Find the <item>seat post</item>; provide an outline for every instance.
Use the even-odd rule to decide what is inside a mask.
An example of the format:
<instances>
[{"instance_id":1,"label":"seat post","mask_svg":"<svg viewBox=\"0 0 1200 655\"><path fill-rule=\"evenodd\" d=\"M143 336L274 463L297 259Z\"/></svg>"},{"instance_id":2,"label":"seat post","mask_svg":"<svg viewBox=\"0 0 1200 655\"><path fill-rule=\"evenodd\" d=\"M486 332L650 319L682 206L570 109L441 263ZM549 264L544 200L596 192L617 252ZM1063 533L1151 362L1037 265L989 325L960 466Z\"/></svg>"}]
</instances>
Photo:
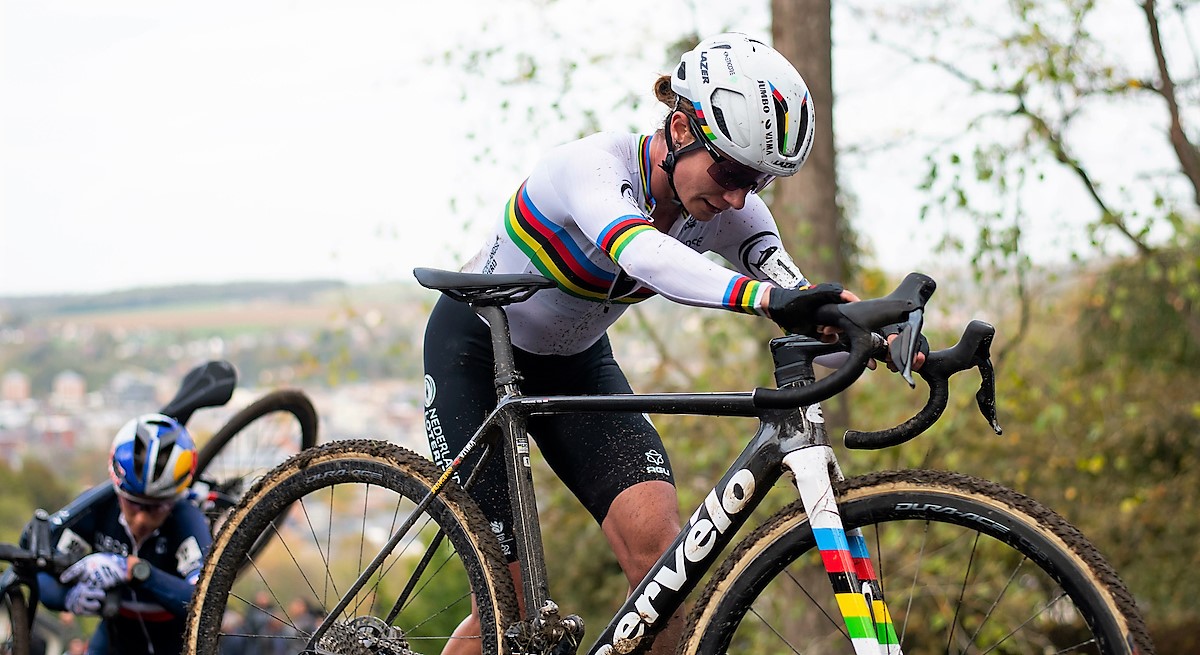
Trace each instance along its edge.
<instances>
[{"instance_id":1,"label":"seat post","mask_svg":"<svg viewBox=\"0 0 1200 655\"><path fill-rule=\"evenodd\" d=\"M486 304L471 304L473 310L489 324L494 356L495 386L498 399L518 393L517 383L520 377L516 369L509 325L506 314L501 306Z\"/></svg>"}]
</instances>

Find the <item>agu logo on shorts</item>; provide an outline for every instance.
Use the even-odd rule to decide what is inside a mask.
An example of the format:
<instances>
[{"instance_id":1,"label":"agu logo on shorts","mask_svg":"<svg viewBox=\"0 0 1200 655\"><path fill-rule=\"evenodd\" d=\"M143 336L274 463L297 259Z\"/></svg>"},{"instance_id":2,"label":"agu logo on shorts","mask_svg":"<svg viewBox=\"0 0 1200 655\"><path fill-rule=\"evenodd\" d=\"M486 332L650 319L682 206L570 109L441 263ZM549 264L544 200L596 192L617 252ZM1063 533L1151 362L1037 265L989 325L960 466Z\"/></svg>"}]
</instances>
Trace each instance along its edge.
<instances>
[{"instance_id":1,"label":"agu logo on shorts","mask_svg":"<svg viewBox=\"0 0 1200 655\"><path fill-rule=\"evenodd\" d=\"M426 374L424 378L425 392L425 407L430 407L435 399L436 393L436 385L433 379L430 375Z\"/></svg>"},{"instance_id":2,"label":"agu logo on shorts","mask_svg":"<svg viewBox=\"0 0 1200 655\"><path fill-rule=\"evenodd\" d=\"M646 460L649 465L645 468L648 473L658 474L666 476L670 476L670 471L662 465L665 463L665 456L656 450L650 450L645 453Z\"/></svg>"}]
</instances>

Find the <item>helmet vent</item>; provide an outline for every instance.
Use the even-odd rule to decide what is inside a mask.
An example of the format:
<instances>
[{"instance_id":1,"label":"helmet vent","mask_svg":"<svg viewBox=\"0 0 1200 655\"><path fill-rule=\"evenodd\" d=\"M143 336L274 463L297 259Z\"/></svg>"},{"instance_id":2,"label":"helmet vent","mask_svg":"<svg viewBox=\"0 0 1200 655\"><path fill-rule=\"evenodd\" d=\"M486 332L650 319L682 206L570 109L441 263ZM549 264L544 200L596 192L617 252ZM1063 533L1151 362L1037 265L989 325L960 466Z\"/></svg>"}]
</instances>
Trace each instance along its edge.
<instances>
[{"instance_id":1,"label":"helmet vent","mask_svg":"<svg viewBox=\"0 0 1200 655\"><path fill-rule=\"evenodd\" d=\"M807 92L801 102L801 107L798 109L799 113L799 121L797 133L791 136L787 143L788 149L787 153L789 156L797 154L801 144L805 142L809 128L809 111L808 104L811 100Z\"/></svg>"},{"instance_id":2,"label":"helmet vent","mask_svg":"<svg viewBox=\"0 0 1200 655\"><path fill-rule=\"evenodd\" d=\"M676 73L676 77L680 80L687 80L685 63L681 61L677 69Z\"/></svg>"},{"instance_id":3,"label":"helmet vent","mask_svg":"<svg viewBox=\"0 0 1200 655\"><path fill-rule=\"evenodd\" d=\"M789 146L794 146L797 140L794 136L789 140L787 131L788 125L787 120L787 109L781 99L777 96L774 101L775 116L776 124L776 131L778 135L779 151L789 154L793 154Z\"/></svg>"},{"instance_id":4,"label":"helmet vent","mask_svg":"<svg viewBox=\"0 0 1200 655\"><path fill-rule=\"evenodd\" d=\"M713 106L712 110L713 116L717 126L725 136L731 140L733 140L730 130L726 122L724 112L718 107Z\"/></svg>"}]
</instances>

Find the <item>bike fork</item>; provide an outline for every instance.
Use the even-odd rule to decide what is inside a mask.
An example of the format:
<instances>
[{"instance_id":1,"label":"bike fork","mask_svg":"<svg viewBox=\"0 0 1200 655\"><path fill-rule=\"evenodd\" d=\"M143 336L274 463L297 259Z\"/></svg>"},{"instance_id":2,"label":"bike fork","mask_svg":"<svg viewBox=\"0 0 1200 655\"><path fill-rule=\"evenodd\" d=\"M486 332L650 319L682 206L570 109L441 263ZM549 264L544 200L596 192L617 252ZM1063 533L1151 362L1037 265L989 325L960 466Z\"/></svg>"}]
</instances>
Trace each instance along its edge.
<instances>
[{"instance_id":1,"label":"bike fork","mask_svg":"<svg viewBox=\"0 0 1200 655\"><path fill-rule=\"evenodd\" d=\"M832 449L829 445L812 445L784 455L783 462L794 474L796 484L842 616L856 655L902 655L891 617L884 601L882 586L875 573L861 530L844 531L831 481L841 478Z\"/></svg>"}]
</instances>

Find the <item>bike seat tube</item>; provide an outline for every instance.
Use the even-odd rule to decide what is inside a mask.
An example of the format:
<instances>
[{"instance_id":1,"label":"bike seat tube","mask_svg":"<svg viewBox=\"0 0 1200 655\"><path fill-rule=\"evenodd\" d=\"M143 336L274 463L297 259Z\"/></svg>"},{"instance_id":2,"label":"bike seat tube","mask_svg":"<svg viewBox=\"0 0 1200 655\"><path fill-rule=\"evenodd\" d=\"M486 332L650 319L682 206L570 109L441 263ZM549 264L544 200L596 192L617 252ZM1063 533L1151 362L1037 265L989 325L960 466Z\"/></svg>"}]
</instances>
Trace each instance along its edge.
<instances>
[{"instance_id":1,"label":"bike seat tube","mask_svg":"<svg viewBox=\"0 0 1200 655\"><path fill-rule=\"evenodd\" d=\"M527 610L532 613L549 599L548 578L544 563L544 553L530 461L530 441L527 431L528 413L510 410L503 413L499 424L503 435L503 453L508 475L511 480L510 491L517 554L520 561ZM520 377L516 367L508 320L502 307L493 305L472 305L473 309L489 324L493 348L496 392L499 400L520 395L518 384Z\"/></svg>"}]
</instances>

